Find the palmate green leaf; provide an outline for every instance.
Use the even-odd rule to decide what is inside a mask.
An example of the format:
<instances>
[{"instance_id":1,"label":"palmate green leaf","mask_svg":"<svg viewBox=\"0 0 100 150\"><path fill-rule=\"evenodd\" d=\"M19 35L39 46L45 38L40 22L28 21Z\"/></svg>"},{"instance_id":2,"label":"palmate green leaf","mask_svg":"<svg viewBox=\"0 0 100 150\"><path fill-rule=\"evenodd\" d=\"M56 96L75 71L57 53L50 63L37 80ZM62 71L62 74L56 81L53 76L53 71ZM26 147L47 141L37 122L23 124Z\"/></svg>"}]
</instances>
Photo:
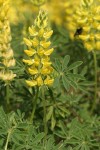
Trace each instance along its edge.
<instances>
[{"instance_id":1,"label":"palmate green leaf","mask_svg":"<svg viewBox=\"0 0 100 150\"><path fill-rule=\"evenodd\" d=\"M69 66L67 70L68 71L72 70L80 66L83 62L82 61L78 61L74 63Z\"/></svg>"},{"instance_id":2,"label":"palmate green leaf","mask_svg":"<svg viewBox=\"0 0 100 150\"><path fill-rule=\"evenodd\" d=\"M44 133L40 133L36 135L32 142L33 147L35 145L33 144L38 144L40 141L41 143L41 141L45 135Z\"/></svg>"},{"instance_id":3,"label":"palmate green leaf","mask_svg":"<svg viewBox=\"0 0 100 150\"><path fill-rule=\"evenodd\" d=\"M53 106L50 106L48 109L47 116L46 114L46 119L47 121L50 120L51 117L53 113Z\"/></svg>"},{"instance_id":4,"label":"palmate green leaf","mask_svg":"<svg viewBox=\"0 0 100 150\"><path fill-rule=\"evenodd\" d=\"M71 86L75 89L79 88L78 87L77 82L76 83L73 79L72 81L71 78L67 78L70 80L68 80L70 85Z\"/></svg>"},{"instance_id":5,"label":"palmate green leaf","mask_svg":"<svg viewBox=\"0 0 100 150\"><path fill-rule=\"evenodd\" d=\"M58 108L62 111L67 114L69 114L69 111L65 108L67 107L63 106L58 105Z\"/></svg>"},{"instance_id":6,"label":"palmate green leaf","mask_svg":"<svg viewBox=\"0 0 100 150\"><path fill-rule=\"evenodd\" d=\"M67 134L67 129L63 122L61 121L59 121L59 124L62 130L64 135L67 136L68 132Z\"/></svg>"},{"instance_id":7,"label":"palmate green leaf","mask_svg":"<svg viewBox=\"0 0 100 150\"><path fill-rule=\"evenodd\" d=\"M52 114L51 121L51 130L53 130L56 124L56 120L54 116L54 114Z\"/></svg>"},{"instance_id":8,"label":"palmate green leaf","mask_svg":"<svg viewBox=\"0 0 100 150\"><path fill-rule=\"evenodd\" d=\"M62 82L64 87L68 92L70 85L70 84L68 80L64 74L62 77Z\"/></svg>"},{"instance_id":9,"label":"palmate green leaf","mask_svg":"<svg viewBox=\"0 0 100 150\"><path fill-rule=\"evenodd\" d=\"M93 86L95 83L91 81L82 81L84 82L80 82L79 85L86 86Z\"/></svg>"},{"instance_id":10,"label":"palmate green leaf","mask_svg":"<svg viewBox=\"0 0 100 150\"><path fill-rule=\"evenodd\" d=\"M61 109L57 108L56 107L56 111L55 109L56 114L60 115L61 117L65 118L65 114Z\"/></svg>"},{"instance_id":11,"label":"palmate green leaf","mask_svg":"<svg viewBox=\"0 0 100 150\"><path fill-rule=\"evenodd\" d=\"M66 75L70 78L72 78L78 80L85 80L85 76L84 78L81 74L75 74L69 73Z\"/></svg>"},{"instance_id":12,"label":"palmate green leaf","mask_svg":"<svg viewBox=\"0 0 100 150\"><path fill-rule=\"evenodd\" d=\"M59 87L60 81L60 76L57 76L54 81L53 86L54 88Z\"/></svg>"},{"instance_id":13,"label":"palmate green leaf","mask_svg":"<svg viewBox=\"0 0 100 150\"><path fill-rule=\"evenodd\" d=\"M54 134L59 137L63 139L66 139L66 135L61 132L63 131L59 132L61 131L54 131Z\"/></svg>"},{"instance_id":14,"label":"palmate green leaf","mask_svg":"<svg viewBox=\"0 0 100 150\"><path fill-rule=\"evenodd\" d=\"M55 141L53 136L51 135L48 139L46 143L46 147L45 150L66 150L65 147L65 146L64 142L62 142L55 144Z\"/></svg>"},{"instance_id":15,"label":"palmate green leaf","mask_svg":"<svg viewBox=\"0 0 100 150\"><path fill-rule=\"evenodd\" d=\"M62 68L61 63L59 59L56 58L55 61L54 67L58 73L59 72L63 69Z\"/></svg>"},{"instance_id":16,"label":"palmate green leaf","mask_svg":"<svg viewBox=\"0 0 100 150\"><path fill-rule=\"evenodd\" d=\"M62 65L62 71L64 71L67 67L68 64L70 60L70 56L68 55L67 54L64 58Z\"/></svg>"}]
</instances>

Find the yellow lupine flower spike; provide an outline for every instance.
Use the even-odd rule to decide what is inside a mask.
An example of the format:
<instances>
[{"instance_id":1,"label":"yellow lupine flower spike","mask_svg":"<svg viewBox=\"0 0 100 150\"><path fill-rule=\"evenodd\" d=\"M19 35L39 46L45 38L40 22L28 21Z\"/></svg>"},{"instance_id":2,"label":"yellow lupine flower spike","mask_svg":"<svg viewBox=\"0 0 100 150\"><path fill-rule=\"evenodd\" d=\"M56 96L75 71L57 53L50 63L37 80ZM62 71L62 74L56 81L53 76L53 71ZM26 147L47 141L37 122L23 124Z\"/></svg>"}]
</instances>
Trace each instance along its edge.
<instances>
[{"instance_id":1,"label":"yellow lupine flower spike","mask_svg":"<svg viewBox=\"0 0 100 150\"><path fill-rule=\"evenodd\" d=\"M99 50L100 50L100 45L97 43L100 43L100 29L99 31L100 25L100 6L97 5L94 0L81 0L81 8L80 6L76 12L75 22L77 28L78 26L78 29L82 29L82 31L80 35L78 35L78 38L82 40L84 44L84 45L88 51Z\"/></svg>"},{"instance_id":2,"label":"yellow lupine flower spike","mask_svg":"<svg viewBox=\"0 0 100 150\"><path fill-rule=\"evenodd\" d=\"M11 37L10 25L9 22L8 18L7 14L8 16L9 5L8 0L1 0L0 3L0 65L1 63L3 67L1 68L0 69L0 80L2 80L6 83L8 84L8 80L9 82L15 78L16 74L14 74L12 70L10 68L14 66L15 66L15 61L13 51L11 47L11 44L10 43L12 38Z\"/></svg>"},{"instance_id":3,"label":"yellow lupine flower spike","mask_svg":"<svg viewBox=\"0 0 100 150\"><path fill-rule=\"evenodd\" d=\"M34 22L34 26L30 27L29 28L29 38L24 38L24 41L28 48L27 50L24 50L25 54L27 55L28 59L23 59L23 61L26 65L27 72L29 73L30 77L33 80L26 80L27 85L32 87L35 86L40 86L44 85L48 86L52 84L54 80L51 76L53 69L51 65L53 63L50 60L50 56L54 49L52 48L50 48L51 43L49 39L51 36L53 32L49 27L48 24L48 20L47 13L43 11L40 11L38 16Z\"/></svg>"}]
</instances>

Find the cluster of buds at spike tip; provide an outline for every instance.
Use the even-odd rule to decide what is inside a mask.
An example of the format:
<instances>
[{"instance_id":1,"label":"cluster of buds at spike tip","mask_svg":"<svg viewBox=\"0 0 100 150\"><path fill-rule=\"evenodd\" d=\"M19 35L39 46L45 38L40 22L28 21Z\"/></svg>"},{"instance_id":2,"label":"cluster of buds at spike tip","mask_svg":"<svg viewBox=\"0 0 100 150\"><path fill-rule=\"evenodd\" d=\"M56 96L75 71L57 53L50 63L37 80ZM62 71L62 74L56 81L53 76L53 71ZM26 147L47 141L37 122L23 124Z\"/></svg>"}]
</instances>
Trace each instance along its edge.
<instances>
[{"instance_id":1,"label":"cluster of buds at spike tip","mask_svg":"<svg viewBox=\"0 0 100 150\"><path fill-rule=\"evenodd\" d=\"M52 62L50 60L50 56L53 51L53 48L50 48L51 43L50 40L49 40L53 32L54 31L50 29L48 23L48 18L47 13L41 10L40 10L39 14L34 22L34 26L29 27L29 38L24 38L24 41L27 46L28 49L24 51L27 56L27 59L23 59L23 61L26 65L27 69L26 69L28 74L30 75L30 79L28 80L26 80L27 85L32 87L35 86L39 86L46 85L48 86L52 84L54 80L52 77L53 68L52 67Z\"/></svg>"},{"instance_id":2,"label":"cluster of buds at spike tip","mask_svg":"<svg viewBox=\"0 0 100 150\"><path fill-rule=\"evenodd\" d=\"M80 8L76 11L76 15L74 16L75 18L76 27L79 31L81 28L81 33L79 33L78 38L82 40L86 49L89 51L98 50L100 50L100 6L96 4L96 1L90 0L82 0L81 3L81 4Z\"/></svg>"},{"instance_id":3,"label":"cluster of buds at spike tip","mask_svg":"<svg viewBox=\"0 0 100 150\"><path fill-rule=\"evenodd\" d=\"M1 9L0 16L0 80L2 80L6 83L10 82L16 75L17 74L14 74L12 70L9 68L15 65L15 60L13 56L13 51L10 44L11 40L11 35L9 22L7 18L7 14L9 6L8 3L8 1L5 2L5 0L1 0L3 1L0 1L0 11Z\"/></svg>"}]
</instances>

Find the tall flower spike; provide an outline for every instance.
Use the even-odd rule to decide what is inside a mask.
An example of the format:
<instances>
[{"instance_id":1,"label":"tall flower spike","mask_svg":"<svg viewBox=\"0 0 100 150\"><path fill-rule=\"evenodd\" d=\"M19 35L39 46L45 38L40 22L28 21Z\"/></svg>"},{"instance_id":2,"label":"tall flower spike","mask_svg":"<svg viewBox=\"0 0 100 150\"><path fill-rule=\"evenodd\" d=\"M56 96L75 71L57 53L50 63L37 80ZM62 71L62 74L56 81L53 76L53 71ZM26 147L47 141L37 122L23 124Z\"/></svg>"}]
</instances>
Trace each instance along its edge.
<instances>
[{"instance_id":1,"label":"tall flower spike","mask_svg":"<svg viewBox=\"0 0 100 150\"><path fill-rule=\"evenodd\" d=\"M54 80L52 77L52 75L53 69L51 65L53 63L50 60L50 56L53 51L53 48L50 48L51 41L50 43L49 39L54 31L50 29L48 24L48 20L47 13L44 11L40 10L39 14L34 22L34 26L29 27L29 38L24 38L24 41L27 46L27 50L24 50L25 54L27 55L27 59L23 59L23 61L26 65L27 67L26 69L29 75L30 75L30 79L25 81L28 85L28 86L34 87L32 86L39 86L46 85L48 86L52 84Z\"/></svg>"},{"instance_id":2,"label":"tall flower spike","mask_svg":"<svg viewBox=\"0 0 100 150\"><path fill-rule=\"evenodd\" d=\"M100 6L96 5L96 3L92 0L82 0L81 3L81 7L76 11L75 20L76 25L77 29L82 29L81 35L80 33L78 36L78 38L82 40L84 44L85 48L86 47L88 51L99 50L100 50Z\"/></svg>"},{"instance_id":3,"label":"tall flower spike","mask_svg":"<svg viewBox=\"0 0 100 150\"><path fill-rule=\"evenodd\" d=\"M9 82L17 75L13 73L10 69L10 67L14 66L15 64L15 60L13 56L13 51L10 44L11 40L11 35L9 22L7 18L8 8L9 8L8 1L3 0L1 1L0 2L0 12L1 10L0 15L0 64L2 64L2 67L0 69L0 79L4 81L5 82Z\"/></svg>"}]
</instances>

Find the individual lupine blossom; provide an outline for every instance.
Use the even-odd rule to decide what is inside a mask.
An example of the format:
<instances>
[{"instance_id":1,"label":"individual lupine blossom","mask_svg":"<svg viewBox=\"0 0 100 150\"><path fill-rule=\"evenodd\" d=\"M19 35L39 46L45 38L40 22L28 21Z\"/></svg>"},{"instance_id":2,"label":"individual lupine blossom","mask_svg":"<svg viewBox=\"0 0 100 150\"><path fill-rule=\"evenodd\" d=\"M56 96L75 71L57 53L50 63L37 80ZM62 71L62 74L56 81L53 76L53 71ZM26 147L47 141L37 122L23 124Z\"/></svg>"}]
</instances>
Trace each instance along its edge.
<instances>
[{"instance_id":1,"label":"individual lupine blossom","mask_svg":"<svg viewBox=\"0 0 100 150\"><path fill-rule=\"evenodd\" d=\"M1 10L0 15L0 67L1 65L0 70L0 80L2 80L7 83L8 82L12 80L13 80L13 78L17 75L13 73L11 69L10 71L10 67L11 67L15 65L15 60L13 56L13 51L10 44L11 40L11 35L9 22L7 18L8 8L9 8L8 1L5 2L5 0L1 0L3 1L0 1L0 12Z\"/></svg>"},{"instance_id":2,"label":"individual lupine blossom","mask_svg":"<svg viewBox=\"0 0 100 150\"><path fill-rule=\"evenodd\" d=\"M76 25L76 29L80 29L82 30L80 35L78 35L78 38L82 40L86 49L89 51L98 50L100 50L100 5L97 5L96 1L90 0L82 0L81 5L81 6L76 12L75 21Z\"/></svg>"},{"instance_id":3,"label":"individual lupine blossom","mask_svg":"<svg viewBox=\"0 0 100 150\"><path fill-rule=\"evenodd\" d=\"M50 60L50 56L53 51L53 48L50 48L51 43L49 39L51 36L53 32L49 27L48 22L48 20L47 13L41 10L39 13L39 14L34 23L34 26L29 27L29 38L24 38L24 41L27 46L28 49L24 51L27 56L27 59L23 59L23 62L26 64L27 68L26 70L29 75L30 75L30 79L26 80L27 85L32 87L37 85L38 86L46 85L48 86L52 84L54 80L52 77L53 67L52 69L52 64Z\"/></svg>"}]
</instances>

